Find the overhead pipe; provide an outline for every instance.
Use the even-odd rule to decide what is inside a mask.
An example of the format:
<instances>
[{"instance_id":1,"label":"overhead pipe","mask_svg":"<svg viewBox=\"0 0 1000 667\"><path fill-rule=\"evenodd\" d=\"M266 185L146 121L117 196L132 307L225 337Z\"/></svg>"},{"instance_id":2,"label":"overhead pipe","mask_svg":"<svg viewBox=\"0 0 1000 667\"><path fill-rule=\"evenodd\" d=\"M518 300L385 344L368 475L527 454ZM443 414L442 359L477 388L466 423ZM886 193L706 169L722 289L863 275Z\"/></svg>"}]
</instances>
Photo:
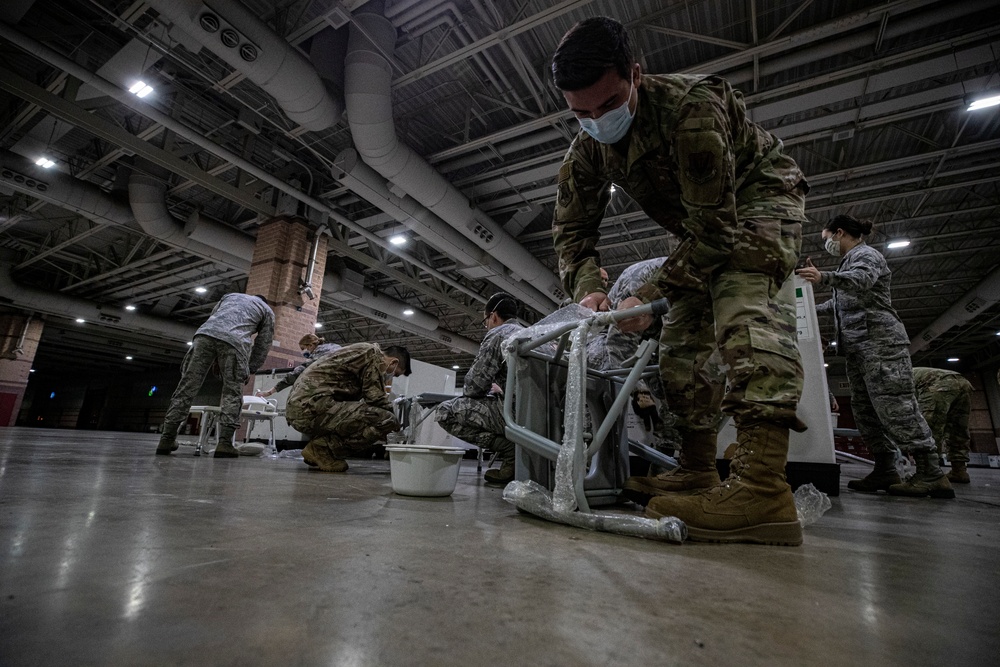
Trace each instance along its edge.
<instances>
[{"instance_id":1,"label":"overhead pipe","mask_svg":"<svg viewBox=\"0 0 1000 667\"><path fill-rule=\"evenodd\" d=\"M209 6L200 0L146 0L161 16L172 23L273 97L289 119L310 131L319 131L332 127L340 121L343 111L328 91L322 80L306 58L256 16L235 0L212 0Z\"/></svg>"},{"instance_id":2,"label":"overhead pipe","mask_svg":"<svg viewBox=\"0 0 1000 667\"><path fill-rule=\"evenodd\" d=\"M185 230L185 224L173 217L168 210L166 202L166 185L157 179L134 172L128 181L129 202L133 216L145 233L170 245L249 274L255 240L241 232L219 223L203 220L194 223L199 227L213 227L213 232L201 232L202 238L214 236L217 245L211 245L192 239Z\"/></svg>"},{"instance_id":3,"label":"overhead pipe","mask_svg":"<svg viewBox=\"0 0 1000 667\"><path fill-rule=\"evenodd\" d=\"M928 347L930 343L954 327L961 325L973 319L988 308L1000 301L1000 265L978 284L970 290L947 310L922 331L912 340L909 350L912 355Z\"/></svg>"},{"instance_id":4,"label":"overhead pipe","mask_svg":"<svg viewBox=\"0 0 1000 667\"><path fill-rule=\"evenodd\" d=\"M11 264L0 261L0 293L3 297L0 301L22 308L57 316L76 319L81 318L88 322L136 333L186 342L191 340L197 327L180 323L173 320L102 305L89 300L60 294L16 283L11 276Z\"/></svg>"},{"instance_id":5,"label":"overhead pipe","mask_svg":"<svg viewBox=\"0 0 1000 667\"><path fill-rule=\"evenodd\" d=\"M375 310L385 313L406 321L426 332L436 331L440 325L438 318L428 313L403 302L383 294L378 293L368 287L363 287L358 295L352 294L349 290L345 290L341 276L333 272L323 275L323 294L340 303L352 301L364 304ZM402 314L407 310L412 310L414 314L407 316Z\"/></svg>"},{"instance_id":6,"label":"overhead pipe","mask_svg":"<svg viewBox=\"0 0 1000 667\"><path fill-rule=\"evenodd\" d=\"M345 69L345 98L352 135L358 151L366 163L501 262L519 281L514 295L541 312L548 312L565 297L556 276L483 212L475 208L463 194L396 137L391 102L391 68L382 52L393 52L396 34L391 22L383 16L363 11L356 13L352 23ZM378 42L372 45L366 34Z\"/></svg>"},{"instance_id":7,"label":"overhead pipe","mask_svg":"<svg viewBox=\"0 0 1000 667\"><path fill-rule=\"evenodd\" d=\"M506 156L516 152L529 149L547 143L555 141L566 141L563 133L556 129L547 129L514 139L493 145L493 149L502 156ZM437 165L438 169L443 172L450 172L455 171L490 160L492 156L489 152L476 152L469 155L448 161Z\"/></svg>"},{"instance_id":8,"label":"overhead pipe","mask_svg":"<svg viewBox=\"0 0 1000 667\"><path fill-rule=\"evenodd\" d=\"M317 210L325 213L334 221L353 231L372 243L406 259L410 263L445 283L464 291L469 289L427 264L395 248L385 240L365 229L316 198L304 193L242 157L206 138L204 134L182 123L85 68L34 39L0 22L0 37L14 44L47 63L62 70L175 133L181 137L239 168L272 187ZM434 297L436 293L432 288L427 288L427 293Z\"/></svg>"}]
</instances>

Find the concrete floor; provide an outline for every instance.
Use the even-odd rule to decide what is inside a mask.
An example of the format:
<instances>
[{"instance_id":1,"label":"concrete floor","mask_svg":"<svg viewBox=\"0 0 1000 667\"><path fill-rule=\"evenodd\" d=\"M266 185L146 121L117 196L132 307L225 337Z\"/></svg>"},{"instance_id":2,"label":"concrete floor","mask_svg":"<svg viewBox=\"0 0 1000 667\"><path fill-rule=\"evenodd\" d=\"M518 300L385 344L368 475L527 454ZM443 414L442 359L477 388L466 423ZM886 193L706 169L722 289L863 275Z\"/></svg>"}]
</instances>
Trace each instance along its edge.
<instances>
[{"instance_id":1,"label":"concrete floor","mask_svg":"<svg viewBox=\"0 0 1000 667\"><path fill-rule=\"evenodd\" d=\"M861 466L844 466L843 493L820 522L806 529L805 545L795 548L742 545L664 544L564 527L519 514L477 478L474 461L464 461L457 490L449 499L419 499L392 494L387 461L356 461L347 475L319 474L292 460L193 458L185 448L170 458L153 456L156 436L124 433L0 428L0 665L16 665L520 665L996 665L1000 657L997 593L1000 589L1000 470L973 469L973 485L960 487L955 502L864 496L846 492L846 481L866 474Z\"/></svg>"}]
</instances>

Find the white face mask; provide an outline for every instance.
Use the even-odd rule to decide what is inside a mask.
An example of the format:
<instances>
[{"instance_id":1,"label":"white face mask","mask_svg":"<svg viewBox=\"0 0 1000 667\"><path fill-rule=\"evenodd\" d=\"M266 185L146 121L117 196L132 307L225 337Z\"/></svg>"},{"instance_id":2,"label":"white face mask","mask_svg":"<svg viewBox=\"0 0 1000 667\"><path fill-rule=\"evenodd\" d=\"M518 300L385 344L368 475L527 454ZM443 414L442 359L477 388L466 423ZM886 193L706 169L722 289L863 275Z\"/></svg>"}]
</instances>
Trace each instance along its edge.
<instances>
[{"instance_id":1,"label":"white face mask","mask_svg":"<svg viewBox=\"0 0 1000 667\"><path fill-rule=\"evenodd\" d=\"M609 111L596 119L590 118L578 118L581 128L597 141L607 144L614 144L623 138L627 132L634 117L634 112L629 112L629 104L634 88L634 81L630 86L630 92L624 104L619 107Z\"/></svg>"},{"instance_id":2,"label":"white face mask","mask_svg":"<svg viewBox=\"0 0 1000 667\"><path fill-rule=\"evenodd\" d=\"M828 253L833 256L838 257L842 254L841 249L840 242L831 236L825 240L825 248Z\"/></svg>"}]
</instances>

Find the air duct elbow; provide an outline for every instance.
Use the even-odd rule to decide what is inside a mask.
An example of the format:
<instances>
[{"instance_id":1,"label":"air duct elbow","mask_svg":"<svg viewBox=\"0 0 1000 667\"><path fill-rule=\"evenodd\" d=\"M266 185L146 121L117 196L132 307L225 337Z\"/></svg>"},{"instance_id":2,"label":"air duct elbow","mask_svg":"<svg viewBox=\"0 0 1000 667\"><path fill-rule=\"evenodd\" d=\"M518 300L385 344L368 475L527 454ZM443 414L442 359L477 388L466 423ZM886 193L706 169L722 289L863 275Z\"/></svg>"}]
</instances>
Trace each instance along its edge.
<instances>
[{"instance_id":1,"label":"air duct elbow","mask_svg":"<svg viewBox=\"0 0 1000 667\"><path fill-rule=\"evenodd\" d=\"M324 83L308 60L258 18L235 0L212 0L210 7L199 0L149 0L149 4L161 15L271 95L290 119L307 130L318 131L334 126L340 121L343 110L329 93Z\"/></svg>"}]
</instances>

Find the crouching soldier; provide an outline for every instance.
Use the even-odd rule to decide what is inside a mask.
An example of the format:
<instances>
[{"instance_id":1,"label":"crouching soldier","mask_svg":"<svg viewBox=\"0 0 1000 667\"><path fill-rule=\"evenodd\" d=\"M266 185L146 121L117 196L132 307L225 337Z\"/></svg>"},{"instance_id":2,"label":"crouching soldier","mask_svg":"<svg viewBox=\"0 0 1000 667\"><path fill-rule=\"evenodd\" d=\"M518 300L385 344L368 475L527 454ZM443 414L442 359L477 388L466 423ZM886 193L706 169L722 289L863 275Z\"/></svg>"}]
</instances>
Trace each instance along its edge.
<instances>
[{"instance_id":1,"label":"crouching soldier","mask_svg":"<svg viewBox=\"0 0 1000 667\"><path fill-rule=\"evenodd\" d=\"M306 368L292 387L287 403L286 418L290 426L312 438L302 452L306 464L326 472L344 472L348 469L347 456L363 455L388 434L400 428L384 388L393 377L410 374L410 357L405 347L389 346L384 351L375 343L359 343L344 347L335 354L325 356Z\"/></svg>"}]
</instances>

